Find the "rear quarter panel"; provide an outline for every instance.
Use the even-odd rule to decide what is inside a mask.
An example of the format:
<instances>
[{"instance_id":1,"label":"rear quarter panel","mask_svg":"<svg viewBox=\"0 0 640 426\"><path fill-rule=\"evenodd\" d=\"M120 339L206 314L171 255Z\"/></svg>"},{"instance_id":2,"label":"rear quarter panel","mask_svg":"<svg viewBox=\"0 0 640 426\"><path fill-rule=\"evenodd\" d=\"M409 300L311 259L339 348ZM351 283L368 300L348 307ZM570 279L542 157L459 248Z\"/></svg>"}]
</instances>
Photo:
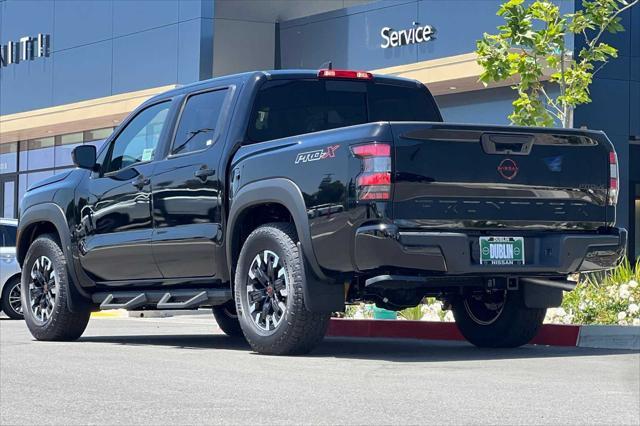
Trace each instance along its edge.
<instances>
[{"instance_id":1,"label":"rear quarter panel","mask_svg":"<svg viewBox=\"0 0 640 426\"><path fill-rule=\"evenodd\" d=\"M355 229L368 220L391 216L386 203L357 203L355 197L355 177L360 171L360 162L351 155L350 145L374 141L391 141L392 137L387 123L372 123L345 128L330 130L244 146L235 155L231 170L239 170L240 180L237 190L252 182L272 178L287 178L298 186L304 199L311 234L313 249L320 266L327 270L348 272L355 268L352 256Z\"/></svg>"}]
</instances>

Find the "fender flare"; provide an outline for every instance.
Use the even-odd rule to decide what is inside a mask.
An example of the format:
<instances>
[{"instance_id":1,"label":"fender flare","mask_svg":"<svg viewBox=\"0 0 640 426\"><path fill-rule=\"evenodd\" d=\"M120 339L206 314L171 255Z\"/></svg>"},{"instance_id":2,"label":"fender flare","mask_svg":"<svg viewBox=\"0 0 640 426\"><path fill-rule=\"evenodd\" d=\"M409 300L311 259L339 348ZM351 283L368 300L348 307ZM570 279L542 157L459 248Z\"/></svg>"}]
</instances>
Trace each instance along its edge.
<instances>
[{"instance_id":1,"label":"fender flare","mask_svg":"<svg viewBox=\"0 0 640 426\"><path fill-rule=\"evenodd\" d=\"M226 235L226 255L231 282L233 282L233 253L232 248L233 240L232 236L238 221L243 211L253 206L268 203L275 203L283 205L291 213L299 240L298 247L300 248L305 265L305 301L307 308L311 311L338 311L344 309L344 295L342 286L336 284L324 274L318 262L313 249L306 205L299 187L289 179L281 178L273 178L250 183L244 186L234 195L229 214Z\"/></svg>"},{"instance_id":2,"label":"fender flare","mask_svg":"<svg viewBox=\"0 0 640 426\"><path fill-rule=\"evenodd\" d=\"M18 262L22 268L28 247L22 247L29 235L23 235L24 231L29 228L32 224L40 222L50 222L56 229L60 239L61 247L67 261L67 270L73 284L73 288L78 295L85 299L90 299L90 295L85 290L81 288L74 267L71 246L70 230L64 213L60 206L51 202L48 202L34 205L26 209L20 216L17 239L16 252ZM72 298L73 302L80 302L76 298Z\"/></svg>"},{"instance_id":3,"label":"fender flare","mask_svg":"<svg viewBox=\"0 0 640 426\"><path fill-rule=\"evenodd\" d=\"M321 270L313 249L305 202L299 187L293 181L283 178L274 178L250 183L240 189L234 196L229 215L227 231L227 245L226 250L229 273L233 270L232 259L232 250L231 237L241 213L246 209L256 205L268 203L277 203L283 205L291 213L302 248L311 268L318 278L325 280L328 279Z\"/></svg>"}]
</instances>

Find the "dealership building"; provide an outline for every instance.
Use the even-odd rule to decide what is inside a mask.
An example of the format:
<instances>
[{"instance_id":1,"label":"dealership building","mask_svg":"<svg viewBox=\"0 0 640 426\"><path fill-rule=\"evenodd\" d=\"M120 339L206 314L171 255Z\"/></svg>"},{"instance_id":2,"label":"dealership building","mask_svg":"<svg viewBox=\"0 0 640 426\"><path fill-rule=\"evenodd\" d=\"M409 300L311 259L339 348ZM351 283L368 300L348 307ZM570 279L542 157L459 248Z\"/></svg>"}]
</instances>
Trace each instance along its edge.
<instances>
[{"instance_id":1,"label":"dealership building","mask_svg":"<svg viewBox=\"0 0 640 426\"><path fill-rule=\"evenodd\" d=\"M501 19L495 15L501 1L487 0L107 0L0 0L0 216L16 217L20 198L31 184L71 166L70 150L81 143L99 146L126 115L147 98L174 87L230 73L261 69L298 68L319 69L331 62L334 68L366 70L416 79L426 83L435 96L447 122L507 124L514 94L508 84L485 87L477 81L481 70L474 59L475 42L486 32L494 32ZM574 126L605 130L618 149L621 177L618 224L631 230L631 255L640 256L640 6L624 14L622 23L627 31L605 38L619 49L619 57L597 74L591 89L593 102L576 110ZM563 12L572 12L582 1L558 0Z\"/></svg>"}]
</instances>

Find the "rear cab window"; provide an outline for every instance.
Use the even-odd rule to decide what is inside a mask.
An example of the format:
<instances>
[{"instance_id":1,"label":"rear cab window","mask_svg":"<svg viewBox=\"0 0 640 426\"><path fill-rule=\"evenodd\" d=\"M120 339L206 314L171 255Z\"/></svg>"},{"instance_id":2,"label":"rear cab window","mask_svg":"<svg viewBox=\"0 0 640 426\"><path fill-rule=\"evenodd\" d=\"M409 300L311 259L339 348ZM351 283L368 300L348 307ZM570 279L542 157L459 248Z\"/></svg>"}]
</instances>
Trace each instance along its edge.
<instances>
[{"instance_id":1,"label":"rear cab window","mask_svg":"<svg viewBox=\"0 0 640 426\"><path fill-rule=\"evenodd\" d=\"M171 154L174 155L203 150L214 144L215 140L218 123L228 91L226 88L192 95L188 97L180 117L173 144Z\"/></svg>"},{"instance_id":2,"label":"rear cab window","mask_svg":"<svg viewBox=\"0 0 640 426\"><path fill-rule=\"evenodd\" d=\"M265 82L258 92L248 127L247 138L250 142L259 142L325 130L378 121L430 121L441 122L442 118L432 97L424 87L400 85L365 81L297 79L275 80Z\"/></svg>"}]
</instances>

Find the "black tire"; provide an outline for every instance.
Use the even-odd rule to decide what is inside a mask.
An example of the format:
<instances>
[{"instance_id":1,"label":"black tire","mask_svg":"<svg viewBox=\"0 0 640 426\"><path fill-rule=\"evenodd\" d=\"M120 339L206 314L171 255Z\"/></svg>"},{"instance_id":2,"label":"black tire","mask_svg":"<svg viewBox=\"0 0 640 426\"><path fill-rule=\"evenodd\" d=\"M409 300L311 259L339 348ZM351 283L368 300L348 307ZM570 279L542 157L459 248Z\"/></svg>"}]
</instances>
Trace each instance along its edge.
<instances>
[{"instance_id":1,"label":"black tire","mask_svg":"<svg viewBox=\"0 0 640 426\"><path fill-rule=\"evenodd\" d=\"M19 320L24 318L24 317L21 311L17 311L10 303L10 297L14 287L22 285L21 284L19 275L15 277L13 277L6 282L3 288L0 303L0 307L5 314L10 318L15 320Z\"/></svg>"},{"instance_id":2,"label":"black tire","mask_svg":"<svg viewBox=\"0 0 640 426\"><path fill-rule=\"evenodd\" d=\"M234 301L230 301L222 305L212 307L213 314L218 325L225 334L231 337L238 337L243 336L242 330L238 318Z\"/></svg>"},{"instance_id":3,"label":"black tire","mask_svg":"<svg viewBox=\"0 0 640 426\"><path fill-rule=\"evenodd\" d=\"M37 340L46 341L70 341L78 339L84 331L90 318L90 310L88 306L78 312L71 312L69 308L69 289L70 283L67 271L67 265L65 257L54 237L50 235L41 235L30 246L26 255L23 267L22 281L23 309L26 323L31 333ZM44 320L39 320L31 307L29 288L32 281L31 274L35 263L44 256L50 260L52 270L57 277L55 302L51 310L51 314Z\"/></svg>"},{"instance_id":4,"label":"black tire","mask_svg":"<svg viewBox=\"0 0 640 426\"><path fill-rule=\"evenodd\" d=\"M528 308L524 305L520 291L508 291L503 297L502 310L496 308L494 316L481 317L482 307L478 313L478 303L485 303L487 299L478 300L478 295L474 298L470 296L460 297L452 302L452 308L455 320L462 335L471 343L478 347L493 348L513 348L527 344L536 336L542 324L547 308L538 309Z\"/></svg>"},{"instance_id":5,"label":"black tire","mask_svg":"<svg viewBox=\"0 0 640 426\"><path fill-rule=\"evenodd\" d=\"M323 339L331 316L330 312L317 313L308 311L305 305L303 289L305 272L302 256L296 244L297 239L294 225L286 223L270 223L257 228L248 236L241 250L235 274L235 299L241 327L247 341L255 351L263 354L284 355L304 354L309 352ZM266 331L258 325L259 320L251 317L247 290L250 280L249 271L259 254L268 252L278 255L280 268L283 269L281 285L286 287L286 296L282 296L283 287L278 290L271 290L271 295L276 291L282 297L287 297L281 303L286 307L277 325L272 315L274 330ZM269 294L267 287L264 294ZM277 288L274 280L273 288ZM269 317L265 322L269 325Z\"/></svg>"}]
</instances>

